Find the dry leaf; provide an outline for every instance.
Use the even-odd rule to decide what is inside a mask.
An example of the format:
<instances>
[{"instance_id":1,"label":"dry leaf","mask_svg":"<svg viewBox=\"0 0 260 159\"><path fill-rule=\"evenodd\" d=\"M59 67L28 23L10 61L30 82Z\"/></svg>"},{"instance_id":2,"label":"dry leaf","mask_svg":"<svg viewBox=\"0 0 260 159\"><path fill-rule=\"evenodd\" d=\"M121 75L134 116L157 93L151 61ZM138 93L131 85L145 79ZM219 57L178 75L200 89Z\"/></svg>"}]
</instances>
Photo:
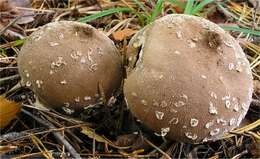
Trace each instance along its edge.
<instances>
[{"instance_id":1,"label":"dry leaf","mask_svg":"<svg viewBox=\"0 0 260 159\"><path fill-rule=\"evenodd\" d=\"M11 7L9 2L7 1L9 0L0 0L0 12L8 11L12 9L12 7Z\"/></svg>"},{"instance_id":2,"label":"dry leaf","mask_svg":"<svg viewBox=\"0 0 260 159\"><path fill-rule=\"evenodd\" d=\"M32 22L34 20L33 15L34 17L34 13L33 11L25 10L18 9L17 7L27 8L31 8L31 2L28 0L0 0L0 12L7 12L11 15L13 15L9 17L15 18L14 17L14 16L19 17L17 16L22 16L15 22L18 24L26 24Z\"/></svg>"},{"instance_id":3,"label":"dry leaf","mask_svg":"<svg viewBox=\"0 0 260 159\"><path fill-rule=\"evenodd\" d=\"M19 14L22 17L15 23L20 24L26 24L32 22L34 19L34 13L33 11L25 10L19 10L18 8ZM16 7L31 8L32 6L31 7L31 2L28 0L11 0L11 2L12 6Z\"/></svg>"},{"instance_id":4,"label":"dry leaf","mask_svg":"<svg viewBox=\"0 0 260 159\"><path fill-rule=\"evenodd\" d=\"M89 138L94 139L99 142L104 143L106 143L112 147L119 149L127 149L130 147L121 147L116 145L111 141L108 139L95 133L93 129L89 128L90 127L82 126L84 127L80 127L82 128L81 133L82 133L88 136Z\"/></svg>"},{"instance_id":5,"label":"dry leaf","mask_svg":"<svg viewBox=\"0 0 260 159\"><path fill-rule=\"evenodd\" d=\"M122 30L120 30L113 33L112 35L115 40L120 41L124 40L124 39L129 37L133 35L135 32L136 34L136 31L128 28Z\"/></svg>"},{"instance_id":6,"label":"dry leaf","mask_svg":"<svg viewBox=\"0 0 260 159\"><path fill-rule=\"evenodd\" d=\"M3 128L8 125L11 121L11 120L15 119L17 113L19 113L21 108L19 104L15 102L7 100L5 97L1 96L0 97L0 128Z\"/></svg>"}]
</instances>

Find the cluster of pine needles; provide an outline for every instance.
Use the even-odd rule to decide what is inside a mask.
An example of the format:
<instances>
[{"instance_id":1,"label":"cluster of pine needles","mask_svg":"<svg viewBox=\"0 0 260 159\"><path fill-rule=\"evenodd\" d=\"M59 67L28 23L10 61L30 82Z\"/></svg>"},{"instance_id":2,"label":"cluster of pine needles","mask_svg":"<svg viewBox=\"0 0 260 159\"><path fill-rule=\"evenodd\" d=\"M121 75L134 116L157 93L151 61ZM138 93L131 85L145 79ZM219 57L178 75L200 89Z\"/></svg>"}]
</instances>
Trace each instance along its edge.
<instances>
[{"instance_id":1,"label":"cluster of pine needles","mask_svg":"<svg viewBox=\"0 0 260 159\"><path fill-rule=\"evenodd\" d=\"M260 60L260 5L257 1L235 0L136 0L20 0L21 4L31 2L26 6L10 6L0 5L0 107L0 131L0 158L101 158L212 158L256 158L260 157ZM159 17L173 13L180 14L184 13L204 17L217 23L237 39L247 55L254 78L254 89L253 100L247 115L241 126L228 134L220 141L194 145L172 141L156 136L148 129L138 123L128 110L121 94L115 96L116 101L113 106L109 108L105 105L98 105L92 109L84 112L77 116L66 116L54 110L47 111L33 106L35 99L32 91L21 86L16 59L20 49L28 35L43 25L55 21L66 20L77 21L90 24L101 30L114 41L123 56L130 38L139 30Z\"/></svg>"}]
</instances>

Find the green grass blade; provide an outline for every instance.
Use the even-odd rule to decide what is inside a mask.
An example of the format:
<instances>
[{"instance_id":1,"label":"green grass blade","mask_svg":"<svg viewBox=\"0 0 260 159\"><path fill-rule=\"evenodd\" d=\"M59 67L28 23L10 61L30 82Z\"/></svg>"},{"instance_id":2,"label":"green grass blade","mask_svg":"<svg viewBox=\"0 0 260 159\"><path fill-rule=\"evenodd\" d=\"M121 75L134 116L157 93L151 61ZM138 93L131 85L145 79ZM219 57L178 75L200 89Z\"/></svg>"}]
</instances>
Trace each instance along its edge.
<instances>
[{"instance_id":1,"label":"green grass blade","mask_svg":"<svg viewBox=\"0 0 260 159\"><path fill-rule=\"evenodd\" d=\"M184 9L184 14L191 14L192 10L193 10L194 0L188 0L186 4L185 11Z\"/></svg>"},{"instance_id":2,"label":"green grass blade","mask_svg":"<svg viewBox=\"0 0 260 159\"><path fill-rule=\"evenodd\" d=\"M247 34L255 35L260 36L260 31L253 30L245 28L236 27L232 26L221 26L224 30L231 31L236 31L241 32Z\"/></svg>"},{"instance_id":3,"label":"green grass blade","mask_svg":"<svg viewBox=\"0 0 260 159\"><path fill-rule=\"evenodd\" d=\"M126 12L133 12L133 10L129 8L113 8L111 9L106 10L99 12L99 13L84 17L80 19L79 18L79 22L81 22L85 23L99 18L110 15L115 13Z\"/></svg>"},{"instance_id":4,"label":"green grass blade","mask_svg":"<svg viewBox=\"0 0 260 159\"><path fill-rule=\"evenodd\" d=\"M25 39L20 39L15 41L14 40L13 46L18 46L22 45L25 41Z\"/></svg>"},{"instance_id":5,"label":"green grass blade","mask_svg":"<svg viewBox=\"0 0 260 159\"><path fill-rule=\"evenodd\" d=\"M195 6L197 7L194 7L191 13L192 14L194 14L192 15L196 14L207 5L210 3L211 3L215 0L204 0L197 5Z\"/></svg>"},{"instance_id":6,"label":"green grass blade","mask_svg":"<svg viewBox=\"0 0 260 159\"><path fill-rule=\"evenodd\" d=\"M146 21L148 17L149 16L146 16L137 12L134 12L134 13L137 17L139 21L141 26L145 26L146 25Z\"/></svg>"},{"instance_id":7,"label":"green grass blade","mask_svg":"<svg viewBox=\"0 0 260 159\"><path fill-rule=\"evenodd\" d=\"M224 4L218 3L217 4L218 8L223 12L225 13L223 14L226 14L231 17L235 19L235 20L239 20L239 17L238 17L234 14L227 10L223 5Z\"/></svg>"},{"instance_id":8,"label":"green grass blade","mask_svg":"<svg viewBox=\"0 0 260 159\"><path fill-rule=\"evenodd\" d=\"M153 22L159 13L162 11L164 0L158 0L156 4L155 8L152 12L150 22Z\"/></svg>"},{"instance_id":9,"label":"green grass blade","mask_svg":"<svg viewBox=\"0 0 260 159\"><path fill-rule=\"evenodd\" d=\"M131 0L138 5L145 13L146 15L150 15L149 14L145 6L138 0Z\"/></svg>"}]
</instances>

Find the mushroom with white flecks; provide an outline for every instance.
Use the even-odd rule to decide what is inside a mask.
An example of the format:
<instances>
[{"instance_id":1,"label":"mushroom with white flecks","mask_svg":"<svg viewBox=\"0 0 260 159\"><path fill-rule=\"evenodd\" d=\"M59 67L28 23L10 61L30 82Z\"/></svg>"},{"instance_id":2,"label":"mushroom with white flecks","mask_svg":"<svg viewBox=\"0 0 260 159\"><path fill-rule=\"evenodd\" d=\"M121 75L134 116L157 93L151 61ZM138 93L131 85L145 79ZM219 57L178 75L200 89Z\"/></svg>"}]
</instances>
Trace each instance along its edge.
<instances>
[{"instance_id":1,"label":"mushroom with white flecks","mask_svg":"<svg viewBox=\"0 0 260 159\"><path fill-rule=\"evenodd\" d=\"M39 100L43 105L55 108L61 108L66 112L70 114L74 112L97 102L97 96L100 97L100 90L102 90L105 95L105 99L111 97L113 92L117 90L120 87L122 78L122 67L120 55L112 41L102 33L89 25L77 22L67 21L50 23L40 28L29 36L28 39L21 49L18 59L19 72L22 78L22 82L33 90Z\"/></svg>"},{"instance_id":2,"label":"mushroom with white flecks","mask_svg":"<svg viewBox=\"0 0 260 159\"><path fill-rule=\"evenodd\" d=\"M217 25L203 18L187 15L173 15L165 16L150 24L136 34L130 41L126 56L128 61L128 72L124 87L125 98L131 111L142 123L162 136L183 142L194 143L199 143L208 141L221 139L225 132L229 131L237 127L245 116L250 104L253 89L252 80L252 75L248 61L243 51L236 40Z\"/></svg>"}]
</instances>

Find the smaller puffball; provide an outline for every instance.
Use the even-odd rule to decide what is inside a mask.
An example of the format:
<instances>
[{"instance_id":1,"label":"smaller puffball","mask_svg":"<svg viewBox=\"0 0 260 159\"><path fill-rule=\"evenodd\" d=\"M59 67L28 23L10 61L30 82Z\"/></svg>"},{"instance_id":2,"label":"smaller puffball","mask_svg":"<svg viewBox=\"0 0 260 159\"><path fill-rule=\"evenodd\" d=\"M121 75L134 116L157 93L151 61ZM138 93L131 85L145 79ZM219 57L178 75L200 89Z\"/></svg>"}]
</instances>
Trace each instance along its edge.
<instances>
[{"instance_id":1,"label":"smaller puffball","mask_svg":"<svg viewBox=\"0 0 260 159\"><path fill-rule=\"evenodd\" d=\"M115 46L111 40L101 32L89 25L70 21L62 21L50 23L40 28L31 35L21 49L18 58L18 62L19 72L22 78L22 82L33 90L40 102L47 107L60 108L69 114L73 113L77 110L82 109L97 102L97 97L99 97L99 92L102 90L105 95L105 98L109 99L116 90L120 87L122 79L122 67L121 58Z\"/></svg>"}]
</instances>

